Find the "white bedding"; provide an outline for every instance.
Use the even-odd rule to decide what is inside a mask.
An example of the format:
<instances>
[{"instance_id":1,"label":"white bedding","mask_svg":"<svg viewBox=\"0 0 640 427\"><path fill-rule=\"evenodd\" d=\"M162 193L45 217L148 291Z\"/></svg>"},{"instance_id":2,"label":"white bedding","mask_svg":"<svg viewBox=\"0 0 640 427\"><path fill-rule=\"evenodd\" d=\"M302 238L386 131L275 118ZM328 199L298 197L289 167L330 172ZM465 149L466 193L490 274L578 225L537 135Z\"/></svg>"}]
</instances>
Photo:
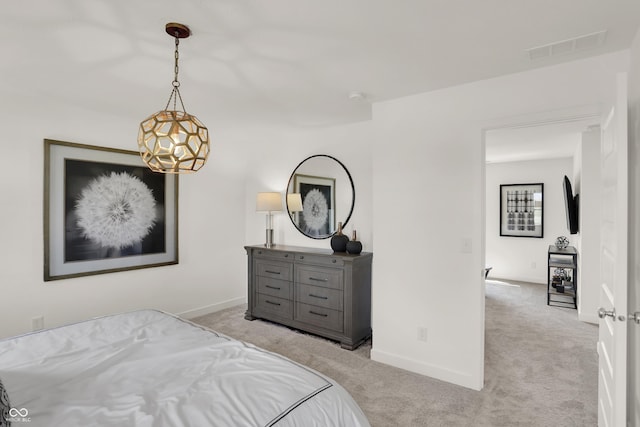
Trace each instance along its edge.
<instances>
[{"instance_id":1,"label":"white bedding","mask_svg":"<svg viewBox=\"0 0 640 427\"><path fill-rule=\"evenodd\" d=\"M331 379L281 356L235 340L168 314L153 309L103 317L75 324L20 336L0 341L0 377L8 391L11 405L23 414L28 411L29 424L16 420L13 425L46 426L226 426L370 426L365 416L348 393Z\"/></svg>"}]
</instances>

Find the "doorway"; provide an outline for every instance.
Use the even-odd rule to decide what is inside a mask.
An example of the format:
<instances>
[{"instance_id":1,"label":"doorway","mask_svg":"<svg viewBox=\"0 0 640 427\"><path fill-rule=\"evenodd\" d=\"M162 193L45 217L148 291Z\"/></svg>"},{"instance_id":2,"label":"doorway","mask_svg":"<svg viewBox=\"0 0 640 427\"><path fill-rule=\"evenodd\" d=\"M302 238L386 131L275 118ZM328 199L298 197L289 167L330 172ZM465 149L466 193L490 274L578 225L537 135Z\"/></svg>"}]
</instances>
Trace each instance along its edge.
<instances>
[{"instance_id":1,"label":"doorway","mask_svg":"<svg viewBox=\"0 0 640 427\"><path fill-rule=\"evenodd\" d=\"M485 265L492 268L485 286L485 387L497 387L500 381L519 381L527 377L521 392L535 394L537 388L544 388L549 392L546 408L562 417L571 415L564 411L569 405L580 406L586 425L597 422L597 385L598 359L594 348L598 336L597 317L593 323L578 321L578 310L547 306L547 249L560 236L569 237L571 246L582 247L582 235L571 235L568 230L562 183L566 174L574 185L575 193L582 192L582 155L583 133L590 133L590 127L599 124L600 116L583 117L490 129L485 132ZM543 183L543 237L539 238L500 236L500 184ZM575 396L571 403L559 396ZM509 363L508 369L495 368ZM567 375L580 379L567 381ZM566 360L573 360L573 365L566 364ZM558 401L553 399L554 394L560 397ZM600 234L598 228L590 232Z\"/></svg>"},{"instance_id":2,"label":"doorway","mask_svg":"<svg viewBox=\"0 0 640 427\"><path fill-rule=\"evenodd\" d=\"M595 212L599 207L600 200L599 187L599 154L600 150L599 129L599 115L486 130L485 137L485 265L492 268L489 278L508 279L539 284L545 287L549 276L548 264L548 248L561 236L568 238L570 246L575 247L579 253L577 289L581 306L588 303L583 309L579 306L578 313L580 320L597 323L598 283L599 271L594 271L593 264L599 265L599 218ZM500 222L501 199L500 186L514 184L535 184L542 185L542 237L522 237L501 235ZM578 217L583 229L570 235L564 186L565 176L570 181L574 195L578 195L582 210L589 209ZM590 282L584 293L580 293L583 282ZM587 269L588 275L581 274L583 267ZM588 261L588 265L582 265L583 258Z\"/></svg>"}]
</instances>

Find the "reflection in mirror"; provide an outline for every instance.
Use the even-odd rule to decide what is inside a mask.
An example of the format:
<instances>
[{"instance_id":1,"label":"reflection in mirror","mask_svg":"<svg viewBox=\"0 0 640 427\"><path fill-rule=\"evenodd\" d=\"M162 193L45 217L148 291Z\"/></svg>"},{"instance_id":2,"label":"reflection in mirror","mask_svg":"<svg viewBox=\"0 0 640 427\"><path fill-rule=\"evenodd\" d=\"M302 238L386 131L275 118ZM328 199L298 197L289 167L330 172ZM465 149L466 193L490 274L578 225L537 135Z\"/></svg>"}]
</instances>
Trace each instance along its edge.
<instances>
[{"instance_id":1,"label":"reflection in mirror","mask_svg":"<svg viewBox=\"0 0 640 427\"><path fill-rule=\"evenodd\" d=\"M339 160L327 155L313 155L304 160L296 167L291 176L287 188L287 209L292 222L302 234L315 239L322 239L331 237L337 230L339 221L345 226L351 217L355 200L355 192L352 178L345 166Z\"/></svg>"}]
</instances>

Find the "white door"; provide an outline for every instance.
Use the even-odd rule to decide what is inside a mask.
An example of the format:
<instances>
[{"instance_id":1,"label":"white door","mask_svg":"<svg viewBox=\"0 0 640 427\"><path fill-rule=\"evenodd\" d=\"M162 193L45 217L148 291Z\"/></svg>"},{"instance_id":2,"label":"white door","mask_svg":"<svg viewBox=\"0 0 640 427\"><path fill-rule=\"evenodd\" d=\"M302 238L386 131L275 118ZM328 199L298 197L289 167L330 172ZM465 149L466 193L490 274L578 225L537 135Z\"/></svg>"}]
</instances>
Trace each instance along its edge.
<instances>
[{"instance_id":1,"label":"white door","mask_svg":"<svg viewBox=\"0 0 640 427\"><path fill-rule=\"evenodd\" d=\"M626 426L626 346L627 324L625 317L627 313L627 134L627 76L625 72L617 75L616 100L602 127L602 154L601 159L602 179L601 263L600 317L598 351L599 356L598 415L598 426L617 427Z\"/></svg>"}]
</instances>

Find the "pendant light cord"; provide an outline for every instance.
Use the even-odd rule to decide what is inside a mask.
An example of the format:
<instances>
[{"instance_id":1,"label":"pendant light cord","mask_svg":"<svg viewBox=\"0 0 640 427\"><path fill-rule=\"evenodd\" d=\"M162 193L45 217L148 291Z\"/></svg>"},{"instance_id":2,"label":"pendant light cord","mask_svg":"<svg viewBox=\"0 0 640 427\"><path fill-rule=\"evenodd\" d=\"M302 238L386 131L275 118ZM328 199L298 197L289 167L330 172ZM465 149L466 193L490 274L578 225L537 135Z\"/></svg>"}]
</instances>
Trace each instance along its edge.
<instances>
[{"instance_id":1,"label":"pendant light cord","mask_svg":"<svg viewBox=\"0 0 640 427\"><path fill-rule=\"evenodd\" d=\"M186 113L186 110L179 89L180 83L178 79L179 69L179 39L177 31L175 37L175 42L174 65L174 79L172 83L173 89L171 93L165 108L167 110L173 97L173 110L176 111L176 105L178 98L182 107L182 111Z\"/></svg>"},{"instance_id":2,"label":"pendant light cord","mask_svg":"<svg viewBox=\"0 0 640 427\"><path fill-rule=\"evenodd\" d=\"M174 77L173 86L178 88L180 84L178 80L179 68L179 39L176 33L175 40L175 50L174 57L175 61L174 70Z\"/></svg>"}]
</instances>

